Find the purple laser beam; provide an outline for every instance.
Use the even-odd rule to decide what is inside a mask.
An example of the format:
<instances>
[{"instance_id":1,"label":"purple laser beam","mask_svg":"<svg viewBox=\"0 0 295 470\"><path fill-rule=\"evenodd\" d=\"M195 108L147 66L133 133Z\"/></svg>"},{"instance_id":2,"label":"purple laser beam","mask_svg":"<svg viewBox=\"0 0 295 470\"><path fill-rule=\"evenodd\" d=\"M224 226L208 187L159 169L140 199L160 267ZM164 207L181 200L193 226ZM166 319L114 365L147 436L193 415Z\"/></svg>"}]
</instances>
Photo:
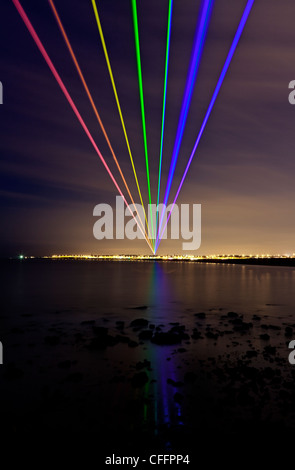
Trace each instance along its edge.
<instances>
[{"instance_id":1,"label":"purple laser beam","mask_svg":"<svg viewBox=\"0 0 295 470\"><path fill-rule=\"evenodd\" d=\"M216 87L203 122L191 154L183 175L180 183L170 211L160 237L158 237L156 242L155 249L155 253L159 246L162 237L164 233L177 199L181 189L194 156L208 120L226 74L235 51L253 5L255 0L249 0L246 6L242 17L236 33L231 47L224 65Z\"/></svg>"}]
</instances>

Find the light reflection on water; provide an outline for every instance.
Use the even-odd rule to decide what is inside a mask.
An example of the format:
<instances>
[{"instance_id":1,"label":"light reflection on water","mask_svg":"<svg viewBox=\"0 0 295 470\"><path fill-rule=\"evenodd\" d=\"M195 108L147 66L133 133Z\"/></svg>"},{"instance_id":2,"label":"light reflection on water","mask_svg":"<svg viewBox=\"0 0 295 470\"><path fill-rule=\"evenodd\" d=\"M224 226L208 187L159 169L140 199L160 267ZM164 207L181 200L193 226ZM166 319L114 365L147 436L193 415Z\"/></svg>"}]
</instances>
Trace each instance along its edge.
<instances>
[{"instance_id":1,"label":"light reflection on water","mask_svg":"<svg viewBox=\"0 0 295 470\"><path fill-rule=\"evenodd\" d=\"M116 321L124 321L127 326L127 335L131 333L129 326L132 319L144 317L152 324L158 325L163 324L163 330L168 330L173 322L178 322L191 331L196 323L195 313L206 311L206 322L218 324L219 317L232 310L244 315L246 321L250 321L253 314L269 315L273 324L282 322L284 318L295 317L295 268L232 265L198 264L175 262L170 263L148 262L135 263L127 262L68 262L34 262L3 264L2 289L3 324L7 321L9 328L25 321L21 315L30 313L38 324L35 331L36 343L41 342L43 347L45 333L40 334L38 329L40 325L45 328L54 322L61 321L78 331L83 320L95 319L96 323L109 326L113 335ZM79 365L83 365L83 372L87 372L93 381L97 380L92 371L99 369L104 383L99 393L106 395L113 385L105 385L114 374L111 369L119 366L127 377L130 372L130 363L134 373L136 363L145 359L151 362L151 371L146 371L150 379L143 389L134 390L134 401L143 397L140 420L154 427L156 435L160 426L173 423L181 425L186 418L182 403L174 400L174 395L182 390L167 383L168 378L174 382L183 381L185 365L181 353L173 354L179 346L159 346L145 340L141 345L132 350L125 345L120 344L94 355L82 349L75 351ZM193 368L195 358L209 357L214 349L212 341L205 338L202 342L192 342L180 345L187 348L186 358ZM124 401L131 394L129 381L116 384L116 389L108 403L122 408L124 413ZM48 366L52 366L54 351L49 354L45 348L40 360L42 366L45 362L45 354L48 354ZM226 347L224 338L219 338L215 354L224 353ZM63 347L68 355L73 354L66 343L57 352L63 354ZM241 351L230 349L231 357L238 357ZM254 347L261 348L260 340L253 338ZM24 347L24 362L29 352ZM55 368L47 373L52 373L55 381ZM69 335L68 326L63 327ZM56 357L54 364L61 360ZM104 366L101 361L107 359ZM143 306L147 309L136 309Z\"/></svg>"},{"instance_id":2,"label":"light reflection on water","mask_svg":"<svg viewBox=\"0 0 295 470\"><path fill-rule=\"evenodd\" d=\"M120 310L120 314L126 314L126 318L130 318L131 312L128 307L148 304L152 315L156 314L158 319L173 321L173 316L183 314L184 309L190 308L201 311L213 308L235 309L247 314L260 308L264 309L267 304L280 307L280 313L293 313L295 305L294 287L295 283L295 268L237 265L178 262L164 263L142 262L81 262L77 261L57 262L43 262L10 263L1 263L2 302L8 311L29 310L43 312L59 308L84 313L91 310L103 313ZM267 313L275 315L276 311Z\"/></svg>"},{"instance_id":3,"label":"light reflection on water","mask_svg":"<svg viewBox=\"0 0 295 470\"><path fill-rule=\"evenodd\" d=\"M154 380L151 387L149 383L145 386L145 398L148 398L149 393L152 393L152 397L154 398L152 407L154 416L155 434L157 434L157 427L160 423L167 424L171 422L171 415L173 415L173 408L177 409L177 414L180 415L180 406L173 402L171 395L171 391L167 382L168 378L175 380L175 372L172 361L167 361L167 350L164 346L148 345L147 350L148 359L152 365ZM147 304L152 306L149 319L153 324L157 324L158 320L156 312L157 306L165 304L171 299L169 280L163 271L162 266L158 263L154 263L150 272L150 280L147 300ZM147 418L147 408L145 411L145 421Z\"/></svg>"}]
</instances>

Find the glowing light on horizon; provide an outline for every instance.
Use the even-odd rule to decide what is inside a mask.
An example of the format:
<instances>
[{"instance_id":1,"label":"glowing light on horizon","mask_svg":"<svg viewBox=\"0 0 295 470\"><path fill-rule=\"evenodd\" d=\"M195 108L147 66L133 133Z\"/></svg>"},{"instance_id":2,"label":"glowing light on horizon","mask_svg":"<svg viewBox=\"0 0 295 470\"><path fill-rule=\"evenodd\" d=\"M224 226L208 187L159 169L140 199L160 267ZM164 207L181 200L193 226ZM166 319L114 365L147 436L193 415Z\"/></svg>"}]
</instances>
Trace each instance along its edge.
<instances>
[{"instance_id":1,"label":"glowing light on horizon","mask_svg":"<svg viewBox=\"0 0 295 470\"><path fill-rule=\"evenodd\" d=\"M192 161L207 123L208 120L220 90L228 69L234 54L242 33L254 3L254 0L249 0L245 8L232 44L224 65L216 87L200 130L195 143L183 175L175 196L171 209L166 220L166 221L160 237L158 232L158 234L155 246L155 253L158 248L166 227L171 215L173 209L177 200L178 196L183 184ZM160 233L160 226L159 231Z\"/></svg>"},{"instance_id":2,"label":"glowing light on horizon","mask_svg":"<svg viewBox=\"0 0 295 470\"><path fill-rule=\"evenodd\" d=\"M184 255L157 255L135 254L122 254L112 255L106 254L102 255L84 254L62 254L58 255L56 254L49 256L42 256L41 259L74 259L97 260L103 259L120 260L134 261L138 260L143 261L147 260L164 261L174 260L181 261L205 261L209 262L213 260L220 261L225 260L237 260L266 259L295 259L295 252L291 255L281 254L239 254L220 254L200 255L196 256L188 254ZM34 256L23 256L23 259L28 259L35 258Z\"/></svg>"}]
</instances>

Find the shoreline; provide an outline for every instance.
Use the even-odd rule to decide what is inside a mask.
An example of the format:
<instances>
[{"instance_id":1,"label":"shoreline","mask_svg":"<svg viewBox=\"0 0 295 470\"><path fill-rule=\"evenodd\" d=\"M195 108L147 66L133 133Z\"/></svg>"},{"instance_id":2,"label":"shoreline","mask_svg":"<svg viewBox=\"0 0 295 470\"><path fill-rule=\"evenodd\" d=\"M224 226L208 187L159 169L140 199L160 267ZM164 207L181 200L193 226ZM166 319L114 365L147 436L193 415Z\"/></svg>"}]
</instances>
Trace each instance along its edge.
<instances>
[{"instance_id":1,"label":"shoreline","mask_svg":"<svg viewBox=\"0 0 295 470\"><path fill-rule=\"evenodd\" d=\"M49 261L56 262L67 261L115 262L148 262L171 263L194 263L221 264L263 266L286 267L295 267L295 258L276 257L264 258L233 258L200 258L202 259L171 257L168 258L164 257L144 257L133 255L120 255L116 256L106 255L97 256L93 255L89 256L79 255L75 255L71 256L55 256L35 257L31 256L22 258L0 258L1 262L10 261L26 262L31 261Z\"/></svg>"}]
</instances>

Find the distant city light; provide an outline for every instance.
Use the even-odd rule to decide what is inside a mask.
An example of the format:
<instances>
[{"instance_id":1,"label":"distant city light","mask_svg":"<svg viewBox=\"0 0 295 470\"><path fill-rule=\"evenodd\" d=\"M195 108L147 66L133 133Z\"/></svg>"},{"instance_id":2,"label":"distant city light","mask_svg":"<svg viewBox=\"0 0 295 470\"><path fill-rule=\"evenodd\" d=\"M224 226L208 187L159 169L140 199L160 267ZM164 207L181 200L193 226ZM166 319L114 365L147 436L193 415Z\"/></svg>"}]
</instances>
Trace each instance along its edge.
<instances>
[{"instance_id":1,"label":"distant city light","mask_svg":"<svg viewBox=\"0 0 295 470\"><path fill-rule=\"evenodd\" d=\"M217 254L197 256L187 254L185 255L146 255L142 254L132 255L128 254L106 255L84 254L66 254L46 256L41 258L48 259L61 260L65 259L80 260L122 260L126 261L147 260L155 260L164 261L168 260L189 261L209 261L247 260L262 259L260 260L273 259L295 259L295 252L291 255L283 255L277 254L273 255L269 254L252 254L248 255L244 254L240 255L236 254L235 255L229 254Z\"/></svg>"}]
</instances>

